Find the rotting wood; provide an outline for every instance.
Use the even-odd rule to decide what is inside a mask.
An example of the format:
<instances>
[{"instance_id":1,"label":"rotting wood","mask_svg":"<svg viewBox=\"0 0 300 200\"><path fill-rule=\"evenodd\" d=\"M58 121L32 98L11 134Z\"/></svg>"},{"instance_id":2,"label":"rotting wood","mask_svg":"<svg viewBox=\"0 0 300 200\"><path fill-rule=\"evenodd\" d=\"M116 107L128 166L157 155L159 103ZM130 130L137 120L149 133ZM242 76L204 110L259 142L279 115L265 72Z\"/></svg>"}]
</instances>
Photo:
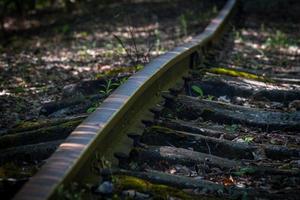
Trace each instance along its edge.
<instances>
[{"instance_id":1,"label":"rotting wood","mask_svg":"<svg viewBox=\"0 0 300 200\"><path fill-rule=\"evenodd\" d=\"M212 155L223 156L232 159L255 159L255 157L262 157L256 154L262 154L268 158L275 159L282 159L295 158L300 157L300 150L296 148L290 148L282 146L275 145L255 144L249 144L245 142L235 142L227 140L210 137L197 134L190 132L179 131L163 127L157 126L152 126L147 129L144 134L142 138L142 142L146 142L151 145L165 145L172 144L176 146L180 146L186 148L192 148L197 151L214 154ZM157 140L158 137L161 140Z\"/></svg>"},{"instance_id":2,"label":"rotting wood","mask_svg":"<svg viewBox=\"0 0 300 200\"><path fill-rule=\"evenodd\" d=\"M240 124L253 127L261 128L267 131L279 130L292 131L300 131L300 113L299 111L287 113L285 112L276 112L261 110L263 109L249 108L220 102L205 100L183 95L179 95L177 98L170 103L169 107L174 108L176 111L180 118L186 118L191 120L201 117L206 120L210 120L216 122L230 124Z\"/></svg>"},{"instance_id":3,"label":"rotting wood","mask_svg":"<svg viewBox=\"0 0 300 200\"><path fill-rule=\"evenodd\" d=\"M261 98L271 101L281 102L285 103L291 101L300 99L300 91L295 88L291 91L292 85L285 85L284 87L279 85L267 83L260 82L254 80L248 81L242 78L237 78L222 76L209 76L204 78L200 81L191 81L189 84L190 87L194 85L198 86L198 87L202 88L204 94L207 95L220 96L237 97L235 96L243 97L260 100Z\"/></svg>"},{"instance_id":4,"label":"rotting wood","mask_svg":"<svg viewBox=\"0 0 300 200\"><path fill-rule=\"evenodd\" d=\"M65 139L70 133L74 128L82 122L83 118L76 118L74 119L69 119L69 121L67 121L49 126L48 125L43 123L43 125L47 127L42 127L36 130L32 130L23 132L19 132L15 134L10 134L0 137L0 149L4 149L9 148L25 145L43 142L56 140Z\"/></svg>"},{"instance_id":5,"label":"rotting wood","mask_svg":"<svg viewBox=\"0 0 300 200\"><path fill-rule=\"evenodd\" d=\"M143 148L135 148L132 152L132 156L131 160L134 162L144 162L150 165L158 165L162 162L166 162L170 165L175 164L180 164L185 165L189 167L195 167L197 166L201 168L205 171L212 167L217 167L226 170L230 170L234 175L234 171L237 172L242 168L247 168L251 169L251 173L249 175L255 176L266 175L280 175L294 177L300 177L300 171L297 169L279 169L275 167L277 166L272 167L272 164L266 163L261 164L257 165L256 161L246 160L242 161L232 160L208 154L186 149L167 146L148 146Z\"/></svg>"},{"instance_id":6,"label":"rotting wood","mask_svg":"<svg viewBox=\"0 0 300 200\"><path fill-rule=\"evenodd\" d=\"M2 133L2 135L13 134L21 132L25 132L39 129L48 127L55 126L71 121L79 119L83 120L88 116L85 114L82 115L69 117L62 118L48 119L33 121L25 121L21 122L14 127Z\"/></svg>"},{"instance_id":7,"label":"rotting wood","mask_svg":"<svg viewBox=\"0 0 300 200\"><path fill-rule=\"evenodd\" d=\"M289 194L288 199L296 199L299 193L299 189L293 190L292 189L283 191L269 190L260 189L256 188L241 188L234 186L224 186L220 184L216 184L212 182L204 180L194 179L189 177L174 175L152 170L147 172L137 172L119 169L102 169L99 173L103 176L113 176L120 175L136 177L142 179L158 184L162 184L174 187L185 189L197 189L204 192L218 197L234 199L248 198L252 199L260 197L271 199L284 199L288 193Z\"/></svg>"},{"instance_id":8,"label":"rotting wood","mask_svg":"<svg viewBox=\"0 0 300 200\"><path fill-rule=\"evenodd\" d=\"M119 191L130 190L135 190L135 191L147 194L151 194L155 199L158 198L162 198L166 199L171 198L176 198L190 200L195 200L200 198L204 200L215 199L221 199L219 198L205 197L202 195L197 195L190 192L189 193L179 189L172 187L160 184L154 184L150 182L136 176L124 175L113 175L113 181L115 189Z\"/></svg>"},{"instance_id":9,"label":"rotting wood","mask_svg":"<svg viewBox=\"0 0 300 200\"><path fill-rule=\"evenodd\" d=\"M140 160L156 162L163 160L167 161L170 163L178 163L183 164L189 166L194 166L198 164L201 164L210 166L214 166L225 169L234 168L242 164L237 161L231 160L208 154L190 150L182 148L178 148L169 146L149 146L145 148L135 148L132 152L133 157L136 157L135 160Z\"/></svg>"}]
</instances>

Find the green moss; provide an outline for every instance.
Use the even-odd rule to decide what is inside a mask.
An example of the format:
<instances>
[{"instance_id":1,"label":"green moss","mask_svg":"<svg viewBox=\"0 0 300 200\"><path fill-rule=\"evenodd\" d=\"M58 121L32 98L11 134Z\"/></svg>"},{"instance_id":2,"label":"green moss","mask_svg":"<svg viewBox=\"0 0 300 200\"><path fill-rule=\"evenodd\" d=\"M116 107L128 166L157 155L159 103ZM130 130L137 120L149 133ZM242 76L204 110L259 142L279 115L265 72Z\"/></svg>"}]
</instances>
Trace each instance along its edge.
<instances>
[{"instance_id":1,"label":"green moss","mask_svg":"<svg viewBox=\"0 0 300 200\"><path fill-rule=\"evenodd\" d=\"M260 81L267 82L272 82L272 80L268 78L262 77L264 76L259 76L254 74L240 71L232 69L222 68L212 68L208 70L208 72L216 74L221 74L236 77L240 77L244 78L249 79Z\"/></svg>"},{"instance_id":2,"label":"green moss","mask_svg":"<svg viewBox=\"0 0 300 200\"><path fill-rule=\"evenodd\" d=\"M31 124L32 126L28 126L29 131L28 131L23 127L24 132L11 132L10 134L2 136L0 139L0 146L3 150L3 148L7 148L19 145L29 144L31 142L33 143L41 140L50 139L54 139L64 135L67 136L75 127L81 123L82 119L76 119L59 124L50 126L48 128L46 124L44 124L46 128L38 128L38 126L34 124ZM32 130L32 129L35 125L36 126L36 130Z\"/></svg>"},{"instance_id":3,"label":"green moss","mask_svg":"<svg viewBox=\"0 0 300 200\"><path fill-rule=\"evenodd\" d=\"M114 177L114 183L118 191L133 189L139 192L145 193L149 193L153 195L155 200L156 199L168 199L171 197L173 197L186 200L203 199L211 199L213 198L205 197L200 197L183 191L169 186L158 184L154 184L139 178L123 175L117 175L115 176Z\"/></svg>"},{"instance_id":4,"label":"green moss","mask_svg":"<svg viewBox=\"0 0 300 200\"><path fill-rule=\"evenodd\" d=\"M52 122L49 120L41 120L37 121L23 121L21 122L9 132L15 133L16 132L20 132L34 130L39 129L45 126L49 126L51 124L52 126ZM59 124L54 122L53 125Z\"/></svg>"},{"instance_id":5,"label":"green moss","mask_svg":"<svg viewBox=\"0 0 300 200\"><path fill-rule=\"evenodd\" d=\"M25 129L25 130L29 128L35 128L41 126L41 124L44 124L40 121L33 122L31 121L24 121L20 122L15 129L16 130L21 130Z\"/></svg>"},{"instance_id":6,"label":"green moss","mask_svg":"<svg viewBox=\"0 0 300 200\"><path fill-rule=\"evenodd\" d=\"M68 119L64 120L56 120L58 121L48 120L30 121L23 121L21 122L8 133L12 133L21 132L35 130L40 129L46 127L45 129L49 129L47 127L51 128L52 127L56 126L60 126L63 128L67 128L75 126L79 124L83 119L77 119L73 120Z\"/></svg>"}]
</instances>

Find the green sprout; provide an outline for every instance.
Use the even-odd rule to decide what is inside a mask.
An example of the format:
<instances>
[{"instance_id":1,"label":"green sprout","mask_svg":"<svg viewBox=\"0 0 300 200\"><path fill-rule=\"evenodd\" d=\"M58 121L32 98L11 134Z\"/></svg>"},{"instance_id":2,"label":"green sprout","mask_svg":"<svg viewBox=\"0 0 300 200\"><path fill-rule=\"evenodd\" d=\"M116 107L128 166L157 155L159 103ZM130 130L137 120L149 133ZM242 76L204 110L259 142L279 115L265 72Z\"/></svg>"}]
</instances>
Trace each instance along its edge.
<instances>
[{"instance_id":1,"label":"green sprout","mask_svg":"<svg viewBox=\"0 0 300 200\"><path fill-rule=\"evenodd\" d=\"M202 98L204 96L203 91L199 86L194 85L191 87L193 91L197 94L197 96Z\"/></svg>"}]
</instances>

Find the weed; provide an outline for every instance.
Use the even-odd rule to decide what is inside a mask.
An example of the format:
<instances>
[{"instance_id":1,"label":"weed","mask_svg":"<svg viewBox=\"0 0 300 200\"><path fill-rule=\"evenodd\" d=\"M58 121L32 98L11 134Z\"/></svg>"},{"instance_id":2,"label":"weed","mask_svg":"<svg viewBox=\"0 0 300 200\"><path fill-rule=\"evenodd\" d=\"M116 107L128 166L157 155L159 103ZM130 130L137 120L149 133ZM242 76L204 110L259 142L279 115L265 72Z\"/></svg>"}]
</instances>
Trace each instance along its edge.
<instances>
[{"instance_id":1,"label":"weed","mask_svg":"<svg viewBox=\"0 0 300 200\"><path fill-rule=\"evenodd\" d=\"M234 34L235 39L239 41L242 41L243 39L241 33L239 31L235 31Z\"/></svg>"},{"instance_id":2,"label":"weed","mask_svg":"<svg viewBox=\"0 0 300 200\"><path fill-rule=\"evenodd\" d=\"M108 79L110 80L106 80L106 84L101 86L103 87L102 88L104 89L100 90L100 93L106 96L108 96L112 91L114 89L119 86L119 83L114 83L113 84L112 79Z\"/></svg>"},{"instance_id":3,"label":"weed","mask_svg":"<svg viewBox=\"0 0 300 200\"><path fill-rule=\"evenodd\" d=\"M208 95L206 99L211 101L212 100L214 99L214 96L210 95Z\"/></svg>"},{"instance_id":4,"label":"weed","mask_svg":"<svg viewBox=\"0 0 300 200\"><path fill-rule=\"evenodd\" d=\"M135 70L138 71L144 68L144 65L139 64L135 66Z\"/></svg>"},{"instance_id":5,"label":"weed","mask_svg":"<svg viewBox=\"0 0 300 200\"><path fill-rule=\"evenodd\" d=\"M97 103L93 104L90 108L88 108L86 112L89 113L91 113L95 111L99 105L99 103Z\"/></svg>"},{"instance_id":6,"label":"weed","mask_svg":"<svg viewBox=\"0 0 300 200\"><path fill-rule=\"evenodd\" d=\"M157 29L156 28L154 32L155 38L155 48L157 53L159 53L161 49L161 44L160 35L160 31Z\"/></svg>"},{"instance_id":7,"label":"weed","mask_svg":"<svg viewBox=\"0 0 300 200\"><path fill-rule=\"evenodd\" d=\"M121 85L125 83L128 79L128 77L125 77L120 80L119 81L119 85Z\"/></svg>"},{"instance_id":8,"label":"weed","mask_svg":"<svg viewBox=\"0 0 300 200\"><path fill-rule=\"evenodd\" d=\"M245 141L243 142L250 143L254 140L254 138L250 136L246 136L246 138L245 136L243 140Z\"/></svg>"},{"instance_id":9,"label":"weed","mask_svg":"<svg viewBox=\"0 0 300 200\"><path fill-rule=\"evenodd\" d=\"M293 41L288 38L286 34L285 34L279 30L277 30L275 34L275 35L271 36L273 37L268 37L265 43L265 46L270 48L277 47L286 47L290 45L293 45Z\"/></svg>"},{"instance_id":10,"label":"weed","mask_svg":"<svg viewBox=\"0 0 300 200\"><path fill-rule=\"evenodd\" d=\"M105 85L101 85L102 89L103 88L100 92L102 94L106 97L107 96L115 89L120 85L124 83L124 82L129 78L125 77L124 78L119 81L120 82L114 83L113 83L112 79L110 79L106 80L106 84ZM91 113L95 111L100 104L100 103L96 102L98 103L94 103L90 108L88 108L86 112L89 113Z\"/></svg>"},{"instance_id":11,"label":"weed","mask_svg":"<svg viewBox=\"0 0 300 200\"><path fill-rule=\"evenodd\" d=\"M193 92L195 92L197 96L198 97L202 98L203 96L203 90L199 87L195 85L194 85L190 88L192 88Z\"/></svg>"},{"instance_id":12,"label":"weed","mask_svg":"<svg viewBox=\"0 0 300 200\"><path fill-rule=\"evenodd\" d=\"M212 13L215 14L219 13L218 12L218 9L216 5L214 5L212 9Z\"/></svg>"},{"instance_id":13,"label":"weed","mask_svg":"<svg viewBox=\"0 0 300 200\"><path fill-rule=\"evenodd\" d=\"M57 195L59 199L66 200L82 200L84 195L85 192L86 194L86 189L83 188L79 186L79 184L75 182L73 182L67 187L66 187L63 185L60 186L57 190Z\"/></svg>"},{"instance_id":14,"label":"weed","mask_svg":"<svg viewBox=\"0 0 300 200\"><path fill-rule=\"evenodd\" d=\"M182 14L179 18L180 27L181 33L183 33L184 36L187 36L188 35L187 26L188 28L187 24L187 20L184 14Z\"/></svg>"},{"instance_id":15,"label":"weed","mask_svg":"<svg viewBox=\"0 0 300 200\"><path fill-rule=\"evenodd\" d=\"M225 130L230 131L228 132L233 133L237 131L239 127L239 125L235 124L231 124L233 125L227 125L225 128Z\"/></svg>"},{"instance_id":16,"label":"weed","mask_svg":"<svg viewBox=\"0 0 300 200\"><path fill-rule=\"evenodd\" d=\"M129 25L131 24L129 19L127 19L128 23L128 27L129 41L127 41L127 43L120 37L114 34L115 35L113 35L117 42L118 42L121 53L124 53L132 63L136 64L140 62L145 63L149 61L150 59L150 53L154 45L149 45L148 48L147 53L142 53L142 49L139 49L137 46L136 39L136 32L133 26ZM150 34L149 34L148 39L149 41L150 35Z\"/></svg>"}]
</instances>

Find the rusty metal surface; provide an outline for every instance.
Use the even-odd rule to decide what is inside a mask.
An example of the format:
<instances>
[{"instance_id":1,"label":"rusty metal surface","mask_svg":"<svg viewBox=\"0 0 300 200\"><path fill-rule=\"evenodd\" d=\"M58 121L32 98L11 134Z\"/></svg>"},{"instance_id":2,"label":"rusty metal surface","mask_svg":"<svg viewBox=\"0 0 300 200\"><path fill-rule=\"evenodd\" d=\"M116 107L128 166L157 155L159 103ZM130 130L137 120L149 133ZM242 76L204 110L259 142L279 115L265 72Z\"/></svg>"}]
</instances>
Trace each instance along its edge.
<instances>
[{"instance_id":1,"label":"rusty metal surface","mask_svg":"<svg viewBox=\"0 0 300 200\"><path fill-rule=\"evenodd\" d=\"M16 200L22 199L35 200L50 199L60 184L66 184L75 178L86 163L88 163L95 151L105 154L114 154L110 151L112 147L111 143L115 140L121 141L123 137L121 131L124 131L131 122L127 117L132 115L142 109L135 103L147 104L148 99L155 95L155 92L163 90L168 84L171 78L178 73L183 73L189 69L188 63L192 54L215 37L222 28L227 20L236 4L236 0L229 0L217 17L211 22L204 32L197 36L190 42L182 46L178 47L155 59L151 62L143 69L128 79L128 81L116 90L102 103L100 107L75 129L67 139L59 147L37 174L25 185L15 197ZM117 146L114 142L113 146Z\"/></svg>"}]
</instances>

